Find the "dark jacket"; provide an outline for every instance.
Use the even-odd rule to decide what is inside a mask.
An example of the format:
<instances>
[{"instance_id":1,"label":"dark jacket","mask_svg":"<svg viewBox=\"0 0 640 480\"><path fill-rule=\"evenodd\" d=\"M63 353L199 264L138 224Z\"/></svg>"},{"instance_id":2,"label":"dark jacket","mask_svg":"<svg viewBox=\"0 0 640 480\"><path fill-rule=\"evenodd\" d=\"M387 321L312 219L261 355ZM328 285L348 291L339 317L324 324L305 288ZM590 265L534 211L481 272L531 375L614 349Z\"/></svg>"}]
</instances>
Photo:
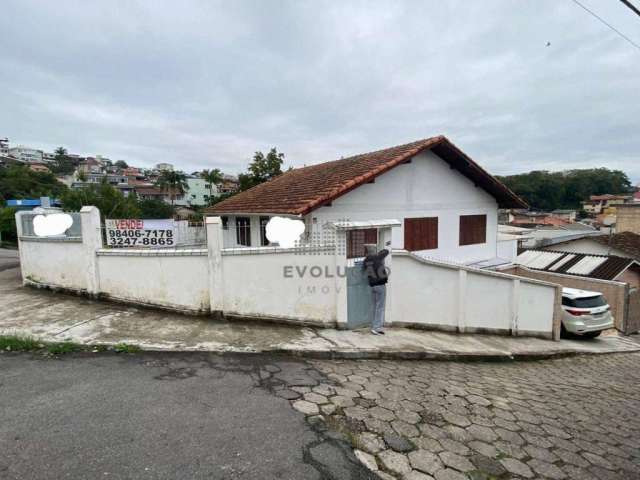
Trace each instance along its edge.
<instances>
[{"instance_id":1,"label":"dark jacket","mask_svg":"<svg viewBox=\"0 0 640 480\"><path fill-rule=\"evenodd\" d=\"M366 256L363 263L363 267L367 275L369 284L371 286L383 285L387 283L389 273L385 266L384 261L385 257L390 253L386 248L374 255L370 255Z\"/></svg>"}]
</instances>

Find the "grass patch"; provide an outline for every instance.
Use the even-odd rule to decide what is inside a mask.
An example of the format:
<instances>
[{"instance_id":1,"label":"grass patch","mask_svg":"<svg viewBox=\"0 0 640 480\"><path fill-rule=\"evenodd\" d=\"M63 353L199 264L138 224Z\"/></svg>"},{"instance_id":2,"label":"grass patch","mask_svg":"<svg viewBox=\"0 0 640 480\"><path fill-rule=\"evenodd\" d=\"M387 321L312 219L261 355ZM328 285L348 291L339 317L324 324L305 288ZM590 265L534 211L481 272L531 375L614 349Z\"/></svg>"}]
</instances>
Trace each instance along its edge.
<instances>
[{"instance_id":1,"label":"grass patch","mask_svg":"<svg viewBox=\"0 0 640 480\"><path fill-rule=\"evenodd\" d=\"M82 345L71 342L63 342L61 343L50 343L45 346L47 350L50 354L57 355L72 353L90 349L90 347L86 347Z\"/></svg>"},{"instance_id":2,"label":"grass patch","mask_svg":"<svg viewBox=\"0 0 640 480\"><path fill-rule=\"evenodd\" d=\"M113 348L114 351L118 353L140 353L141 351L140 347L137 346L124 343L117 343Z\"/></svg>"},{"instance_id":3,"label":"grass patch","mask_svg":"<svg viewBox=\"0 0 640 480\"><path fill-rule=\"evenodd\" d=\"M60 342L44 342L30 337L22 336L0 335L0 352L32 352L41 353L45 355L61 355L79 352L90 352L94 353L105 352L110 350L119 353L138 353L142 351L138 346L122 343L117 344L112 347L104 345L84 345L68 341Z\"/></svg>"},{"instance_id":4,"label":"grass patch","mask_svg":"<svg viewBox=\"0 0 640 480\"><path fill-rule=\"evenodd\" d=\"M0 336L0 350L9 351L32 351L41 349L45 346L40 342L30 337L8 336Z\"/></svg>"}]
</instances>

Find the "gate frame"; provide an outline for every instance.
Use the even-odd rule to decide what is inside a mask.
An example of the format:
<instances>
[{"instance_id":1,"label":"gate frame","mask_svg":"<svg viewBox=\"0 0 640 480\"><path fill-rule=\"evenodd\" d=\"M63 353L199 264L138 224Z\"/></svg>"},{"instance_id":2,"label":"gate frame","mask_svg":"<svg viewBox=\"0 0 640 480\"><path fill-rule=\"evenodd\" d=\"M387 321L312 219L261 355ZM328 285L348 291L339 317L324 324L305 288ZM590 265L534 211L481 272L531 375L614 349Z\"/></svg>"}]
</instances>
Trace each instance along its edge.
<instances>
[{"instance_id":1,"label":"gate frame","mask_svg":"<svg viewBox=\"0 0 640 480\"><path fill-rule=\"evenodd\" d=\"M385 260L386 267L390 269L391 273L387 287L387 291L385 309L385 326L392 326L393 322L391 306L391 294L393 273L391 269L392 261L392 227L401 227L401 222L396 219L379 219L381 220L359 221L342 221L334 222L333 225L336 231L336 243L338 247L336 257L336 264L341 263L340 268L346 272L346 268L353 265L353 259L347 259L347 231L352 230L363 230L375 228L378 230L378 249L388 248L390 253ZM347 279L345 274L343 281L343 288L338 291L336 324L338 329L348 329L348 304Z\"/></svg>"}]
</instances>

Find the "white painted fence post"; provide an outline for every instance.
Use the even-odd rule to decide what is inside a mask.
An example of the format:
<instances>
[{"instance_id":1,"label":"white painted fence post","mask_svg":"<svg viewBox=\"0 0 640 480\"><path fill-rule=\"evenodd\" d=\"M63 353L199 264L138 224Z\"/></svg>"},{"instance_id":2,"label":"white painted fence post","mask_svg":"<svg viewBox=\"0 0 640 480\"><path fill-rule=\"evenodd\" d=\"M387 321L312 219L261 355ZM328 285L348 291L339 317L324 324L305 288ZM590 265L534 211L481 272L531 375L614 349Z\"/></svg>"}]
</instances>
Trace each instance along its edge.
<instances>
[{"instance_id":1,"label":"white painted fence post","mask_svg":"<svg viewBox=\"0 0 640 480\"><path fill-rule=\"evenodd\" d=\"M26 263L25 264L23 250L21 240L23 233L22 216L26 214L31 214L31 212L25 211L19 211L15 213L15 217L17 233L17 238L19 258L21 266L21 273L23 281L23 285L26 285L25 276L24 272Z\"/></svg>"},{"instance_id":2,"label":"white painted fence post","mask_svg":"<svg viewBox=\"0 0 640 480\"><path fill-rule=\"evenodd\" d=\"M457 317L458 329L459 332L464 332L466 327L466 306L467 298L466 300L467 280L467 271L460 268L458 276L458 313Z\"/></svg>"},{"instance_id":3,"label":"white painted fence post","mask_svg":"<svg viewBox=\"0 0 640 480\"><path fill-rule=\"evenodd\" d=\"M97 250L103 248L103 244L100 219L100 211L94 206L83 206L80 211L83 250L86 258L87 290L88 294L99 294L99 279Z\"/></svg>"},{"instance_id":4,"label":"white painted fence post","mask_svg":"<svg viewBox=\"0 0 640 480\"><path fill-rule=\"evenodd\" d=\"M512 283L512 315L510 328L512 336L518 336L518 320L519 310L518 312L520 289L520 280L514 279Z\"/></svg>"},{"instance_id":5,"label":"white painted fence post","mask_svg":"<svg viewBox=\"0 0 640 480\"><path fill-rule=\"evenodd\" d=\"M346 231L339 228L336 232L335 262L336 270L335 280L336 296L336 326L340 329L346 329L348 317L347 288L347 280L346 271L347 267L346 248ZM338 275L339 271L342 275Z\"/></svg>"},{"instance_id":6,"label":"white painted fence post","mask_svg":"<svg viewBox=\"0 0 640 480\"><path fill-rule=\"evenodd\" d=\"M208 252L209 288L210 311L218 315L222 315L224 310L223 260L221 251L224 245L223 236L222 221L220 217L206 217L207 248Z\"/></svg>"}]
</instances>

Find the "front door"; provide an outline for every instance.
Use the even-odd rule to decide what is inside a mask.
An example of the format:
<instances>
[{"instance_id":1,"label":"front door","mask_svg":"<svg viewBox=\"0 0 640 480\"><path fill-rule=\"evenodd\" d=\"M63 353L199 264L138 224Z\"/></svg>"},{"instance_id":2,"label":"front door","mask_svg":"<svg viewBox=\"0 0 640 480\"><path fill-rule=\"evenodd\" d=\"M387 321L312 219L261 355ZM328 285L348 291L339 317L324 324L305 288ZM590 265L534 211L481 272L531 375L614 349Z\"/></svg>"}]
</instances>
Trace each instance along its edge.
<instances>
[{"instance_id":1,"label":"front door","mask_svg":"<svg viewBox=\"0 0 640 480\"><path fill-rule=\"evenodd\" d=\"M346 267L347 287L347 302L348 306L347 313L347 328L350 329L362 328L371 324L372 306L372 293L371 288L368 283L367 277L361 261L357 261L354 267Z\"/></svg>"}]
</instances>

